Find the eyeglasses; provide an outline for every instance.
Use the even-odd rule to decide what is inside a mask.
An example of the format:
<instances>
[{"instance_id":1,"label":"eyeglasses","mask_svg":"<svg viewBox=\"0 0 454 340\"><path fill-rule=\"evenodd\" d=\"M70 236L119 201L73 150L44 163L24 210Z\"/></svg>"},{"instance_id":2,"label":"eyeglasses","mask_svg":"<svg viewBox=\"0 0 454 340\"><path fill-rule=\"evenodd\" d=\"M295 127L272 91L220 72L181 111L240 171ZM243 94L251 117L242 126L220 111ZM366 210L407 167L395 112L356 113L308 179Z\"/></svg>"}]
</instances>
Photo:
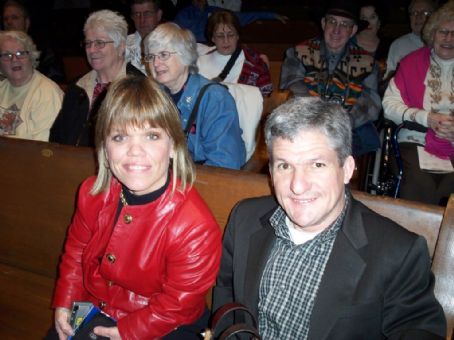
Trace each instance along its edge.
<instances>
[{"instance_id":1,"label":"eyeglasses","mask_svg":"<svg viewBox=\"0 0 454 340\"><path fill-rule=\"evenodd\" d=\"M135 12L131 13L131 17L134 19L134 18L138 18L142 17L147 18L152 16L156 14L156 12L154 11L145 11L143 12Z\"/></svg>"},{"instance_id":2,"label":"eyeglasses","mask_svg":"<svg viewBox=\"0 0 454 340\"><path fill-rule=\"evenodd\" d=\"M351 29L354 25L355 24L351 21L337 21L335 18L331 17L327 17L325 20L326 24L331 27L333 27L333 28L338 26L342 29L346 29L344 30Z\"/></svg>"},{"instance_id":3,"label":"eyeglasses","mask_svg":"<svg viewBox=\"0 0 454 340\"><path fill-rule=\"evenodd\" d=\"M114 41L110 41L96 40L92 41L88 40L81 42L81 47L82 47L86 49L90 48L92 45L97 49L102 49L109 43L114 43Z\"/></svg>"},{"instance_id":4,"label":"eyeglasses","mask_svg":"<svg viewBox=\"0 0 454 340\"><path fill-rule=\"evenodd\" d=\"M450 36L454 38L454 31L452 31L445 29L439 29L436 31L436 35L437 34L443 38L447 38L449 35L450 34L452 35Z\"/></svg>"},{"instance_id":5,"label":"eyeglasses","mask_svg":"<svg viewBox=\"0 0 454 340\"><path fill-rule=\"evenodd\" d=\"M5 62L12 61L14 56L18 59L21 60L26 58L30 53L29 51L17 51L13 53L9 52L8 52L0 54L0 59Z\"/></svg>"},{"instance_id":6,"label":"eyeglasses","mask_svg":"<svg viewBox=\"0 0 454 340\"><path fill-rule=\"evenodd\" d=\"M147 62L152 62L154 61L156 57L161 61L165 61L169 59L171 56L172 55L177 53L178 52L161 51L156 54L152 54L152 53L144 55L144 60Z\"/></svg>"},{"instance_id":7,"label":"eyeglasses","mask_svg":"<svg viewBox=\"0 0 454 340\"><path fill-rule=\"evenodd\" d=\"M216 33L213 35L214 39L219 40L225 39L230 40L234 39L238 35L232 32L230 32L228 33Z\"/></svg>"},{"instance_id":8,"label":"eyeglasses","mask_svg":"<svg viewBox=\"0 0 454 340\"><path fill-rule=\"evenodd\" d=\"M415 11L411 11L410 10L409 15L415 17L421 16L428 17L433 13L429 11L423 11L413 10Z\"/></svg>"}]
</instances>

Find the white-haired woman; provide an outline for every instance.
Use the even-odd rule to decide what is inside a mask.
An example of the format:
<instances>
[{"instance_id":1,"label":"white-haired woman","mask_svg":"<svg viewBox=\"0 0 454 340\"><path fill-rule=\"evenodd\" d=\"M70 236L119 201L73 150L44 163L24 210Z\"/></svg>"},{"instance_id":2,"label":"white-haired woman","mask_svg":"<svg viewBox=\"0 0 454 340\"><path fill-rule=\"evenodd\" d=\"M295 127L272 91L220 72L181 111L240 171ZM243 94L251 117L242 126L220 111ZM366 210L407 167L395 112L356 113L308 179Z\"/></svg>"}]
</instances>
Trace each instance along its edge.
<instances>
[{"instance_id":1,"label":"white-haired woman","mask_svg":"<svg viewBox=\"0 0 454 340\"><path fill-rule=\"evenodd\" d=\"M94 128L97 112L104 97L108 86L111 82L128 74L140 75L141 72L125 61L125 48L127 33L127 22L123 16L110 10L101 10L91 14L85 22L84 31L85 38L82 43L85 50L88 62L93 69L74 84L70 85L65 95L62 108L51 130L49 141L65 144L80 146L94 146Z\"/></svg>"},{"instance_id":2,"label":"white-haired woman","mask_svg":"<svg viewBox=\"0 0 454 340\"><path fill-rule=\"evenodd\" d=\"M173 23L166 23L160 25L147 36L144 43L146 53L144 58L149 64L152 75L166 90L172 98L179 110L182 127L186 134L189 152L196 163L229 168L239 169L245 162L245 146L241 136L242 132L239 123L238 113L234 99L225 87L216 83L206 86L210 81L197 73L196 62L198 58L195 38L190 31L181 28ZM200 94L200 101L197 108L196 104ZM202 92L203 87L207 92Z\"/></svg>"},{"instance_id":3,"label":"white-haired woman","mask_svg":"<svg viewBox=\"0 0 454 340\"><path fill-rule=\"evenodd\" d=\"M48 141L50 129L61 107L63 94L58 85L35 69L39 55L35 45L32 40L26 33L19 31L5 31L0 33L0 70L6 78L0 82L0 135L26 139Z\"/></svg>"},{"instance_id":4,"label":"white-haired woman","mask_svg":"<svg viewBox=\"0 0 454 340\"><path fill-rule=\"evenodd\" d=\"M383 101L385 116L397 124L406 123L419 129L402 129L399 135L399 142L403 166L403 174L400 197L435 204L444 204L449 195L454 192L454 173L443 174L421 170L419 165L418 146L423 146L428 153L442 159L454 159L454 3L450 2L440 8L430 16L423 29L423 37L428 46L417 50L406 57L401 61L396 75L390 82Z\"/></svg>"}]
</instances>

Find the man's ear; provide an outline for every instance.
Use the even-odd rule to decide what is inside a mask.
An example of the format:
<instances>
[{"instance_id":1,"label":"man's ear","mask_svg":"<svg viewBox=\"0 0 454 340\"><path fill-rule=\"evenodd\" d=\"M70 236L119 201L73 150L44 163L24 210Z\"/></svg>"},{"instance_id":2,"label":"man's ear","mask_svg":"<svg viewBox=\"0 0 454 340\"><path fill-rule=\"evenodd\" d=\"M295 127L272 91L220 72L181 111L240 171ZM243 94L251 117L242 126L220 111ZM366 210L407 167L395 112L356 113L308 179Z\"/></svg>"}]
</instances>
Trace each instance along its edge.
<instances>
[{"instance_id":1,"label":"man's ear","mask_svg":"<svg viewBox=\"0 0 454 340\"><path fill-rule=\"evenodd\" d=\"M161 22L163 11L160 9L158 9L157 14L158 22Z\"/></svg>"},{"instance_id":2,"label":"man's ear","mask_svg":"<svg viewBox=\"0 0 454 340\"><path fill-rule=\"evenodd\" d=\"M345 159L343 167L344 173L344 184L348 184L353 175L353 173L355 169L355 161L353 157L351 156L349 156Z\"/></svg>"},{"instance_id":3,"label":"man's ear","mask_svg":"<svg viewBox=\"0 0 454 340\"><path fill-rule=\"evenodd\" d=\"M325 30L326 20L325 22L325 18L324 16L321 20L321 25L323 32Z\"/></svg>"},{"instance_id":4,"label":"man's ear","mask_svg":"<svg viewBox=\"0 0 454 340\"><path fill-rule=\"evenodd\" d=\"M351 38L357 33L358 27L355 23L355 25L353 27L352 31L350 35L350 39Z\"/></svg>"}]
</instances>

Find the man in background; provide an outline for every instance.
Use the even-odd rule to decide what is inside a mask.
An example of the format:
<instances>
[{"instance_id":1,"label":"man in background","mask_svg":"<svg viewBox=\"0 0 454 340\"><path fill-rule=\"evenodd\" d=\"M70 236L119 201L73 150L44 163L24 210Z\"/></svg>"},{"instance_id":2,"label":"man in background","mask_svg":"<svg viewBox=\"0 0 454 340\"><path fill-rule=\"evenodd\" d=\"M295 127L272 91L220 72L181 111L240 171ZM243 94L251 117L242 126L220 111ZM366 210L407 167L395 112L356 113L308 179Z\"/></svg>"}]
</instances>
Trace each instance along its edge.
<instances>
[{"instance_id":1,"label":"man in background","mask_svg":"<svg viewBox=\"0 0 454 340\"><path fill-rule=\"evenodd\" d=\"M4 30L8 31L10 30L21 31L30 35L29 31L31 24L30 14L26 6L20 0L7 0L3 6L3 14L2 18ZM58 83L62 83L64 80L64 74L62 65L57 59L54 52L51 48L42 46L38 43L39 57L39 62L37 70L49 78Z\"/></svg>"},{"instance_id":2,"label":"man in background","mask_svg":"<svg viewBox=\"0 0 454 340\"><path fill-rule=\"evenodd\" d=\"M126 61L130 63L146 75L147 71L142 57L142 40L160 23L163 12L160 7L158 0L131 0L131 17L134 23L136 29L135 33L128 35L126 43Z\"/></svg>"},{"instance_id":3,"label":"man in background","mask_svg":"<svg viewBox=\"0 0 454 340\"><path fill-rule=\"evenodd\" d=\"M412 0L408 8L408 12L410 20L411 32L400 37L393 41L389 49L387 61L385 78L389 77L396 69L401 59L415 50L424 46L424 43L421 38L422 29L425 23L428 18L436 8L435 3L431 0Z\"/></svg>"}]
</instances>

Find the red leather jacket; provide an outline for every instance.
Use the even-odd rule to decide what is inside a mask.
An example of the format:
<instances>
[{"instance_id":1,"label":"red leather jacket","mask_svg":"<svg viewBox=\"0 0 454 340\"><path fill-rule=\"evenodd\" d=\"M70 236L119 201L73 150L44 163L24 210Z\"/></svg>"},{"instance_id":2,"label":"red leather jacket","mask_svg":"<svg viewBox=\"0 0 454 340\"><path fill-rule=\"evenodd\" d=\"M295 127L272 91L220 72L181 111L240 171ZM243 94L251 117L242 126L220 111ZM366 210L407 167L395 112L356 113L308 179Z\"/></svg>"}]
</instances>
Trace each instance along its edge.
<instances>
[{"instance_id":1,"label":"red leather jacket","mask_svg":"<svg viewBox=\"0 0 454 340\"><path fill-rule=\"evenodd\" d=\"M145 205L123 207L114 226L114 221L119 202L120 184L114 179L108 192L96 195L89 194L95 179L91 177L83 183L79 192L77 209L70 226L60 266L60 275L56 285L53 306L70 308L72 301L91 301L117 320L122 339L152 339L162 337L180 325L192 323L200 317L205 307L205 295L214 283L219 267L221 252L221 231L208 207L194 188L187 189L183 192L176 190L172 196L170 185L158 199Z\"/></svg>"}]
</instances>

